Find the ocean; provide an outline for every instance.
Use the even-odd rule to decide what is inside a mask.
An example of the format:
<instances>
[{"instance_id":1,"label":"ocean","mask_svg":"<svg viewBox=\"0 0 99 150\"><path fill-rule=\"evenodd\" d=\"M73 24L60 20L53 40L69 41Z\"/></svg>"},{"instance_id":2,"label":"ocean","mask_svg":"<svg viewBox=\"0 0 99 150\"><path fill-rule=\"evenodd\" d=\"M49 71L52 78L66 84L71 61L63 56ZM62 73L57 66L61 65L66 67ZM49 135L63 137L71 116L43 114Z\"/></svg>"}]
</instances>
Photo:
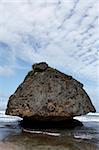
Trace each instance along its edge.
<instances>
[{"instance_id":1,"label":"ocean","mask_svg":"<svg viewBox=\"0 0 99 150\"><path fill-rule=\"evenodd\" d=\"M28 133L24 132L23 131L21 127L19 121L20 123L21 118L17 117L7 116L5 115L5 111L0 111L0 150L99 150L99 113L91 114L91 113L85 116L77 117L74 118L77 119L83 123L83 126L81 127L77 127L73 129L46 129L32 130L32 133Z\"/></svg>"}]
</instances>

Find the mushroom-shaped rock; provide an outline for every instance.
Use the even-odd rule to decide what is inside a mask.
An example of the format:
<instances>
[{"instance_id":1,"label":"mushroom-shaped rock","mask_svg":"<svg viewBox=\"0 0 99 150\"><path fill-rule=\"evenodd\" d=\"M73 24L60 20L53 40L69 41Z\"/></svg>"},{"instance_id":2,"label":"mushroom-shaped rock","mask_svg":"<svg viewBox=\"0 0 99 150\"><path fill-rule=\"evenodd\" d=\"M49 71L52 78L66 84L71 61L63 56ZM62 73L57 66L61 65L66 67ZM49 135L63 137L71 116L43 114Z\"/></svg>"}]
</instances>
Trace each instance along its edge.
<instances>
[{"instance_id":1,"label":"mushroom-shaped rock","mask_svg":"<svg viewBox=\"0 0 99 150\"><path fill-rule=\"evenodd\" d=\"M83 115L88 113L91 112L95 112L95 109L89 97L83 88L83 84L82 84L70 76L67 75L57 70L50 67L46 63L42 62L42 63L35 64L31 67L33 68L28 74L25 78L22 84L20 84L14 94L10 96L7 107L6 112L7 115L10 115L19 116L23 118L29 118L33 120L42 120L46 121L46 120L50 121L55 120L61 121L62 120L71 119L75 116Z\"/></svg>"}]
</instances>

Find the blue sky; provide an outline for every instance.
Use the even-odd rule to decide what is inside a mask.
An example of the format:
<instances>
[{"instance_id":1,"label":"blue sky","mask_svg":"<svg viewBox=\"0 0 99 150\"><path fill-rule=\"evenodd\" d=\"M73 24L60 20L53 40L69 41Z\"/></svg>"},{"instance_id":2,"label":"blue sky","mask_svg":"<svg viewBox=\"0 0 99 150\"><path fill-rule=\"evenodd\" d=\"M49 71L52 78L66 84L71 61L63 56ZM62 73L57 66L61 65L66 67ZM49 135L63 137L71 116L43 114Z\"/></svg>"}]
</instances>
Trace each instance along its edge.
<instances>
[{"instance_id":1,"label":"blue sky","mask_svg":"<svg viewBox=\"0 0 99 150\"><path fill-rule=\"evenodd\" d=\"M14 92L17 87L23 80L28 71L31 70L31 65L36 62L46 61L50 66L54 67L67 74L71 75L78 80L84 84L84 87L88 93L97 109L99 112L99 91L98 93L99 85L99 55L99 23L99 1L95 0L48 0L12 0L1 0L0 3L0 97L7 100L9 96Z\"/></svg>"}]
</instances>

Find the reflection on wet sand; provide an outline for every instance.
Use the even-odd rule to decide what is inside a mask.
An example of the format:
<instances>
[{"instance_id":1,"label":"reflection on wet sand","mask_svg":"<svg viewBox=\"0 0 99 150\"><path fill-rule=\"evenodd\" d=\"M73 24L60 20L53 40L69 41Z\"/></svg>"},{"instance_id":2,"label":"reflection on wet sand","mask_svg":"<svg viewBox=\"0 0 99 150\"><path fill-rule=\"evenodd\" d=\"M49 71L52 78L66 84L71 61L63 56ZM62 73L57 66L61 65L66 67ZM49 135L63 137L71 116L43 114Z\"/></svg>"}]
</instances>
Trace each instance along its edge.
<instances>
[{"instance_id":1,"label":"reflection on wet sand","mask_svg":"<svg viewBox=\"0 0 99 150\"><path fill-rule=\"evenodd\" d=\"M57 128L37 129L27 129L23 130L20 125L18 121L15 119L16 120L9 119L11 120L6 121L5 116L2 116L0 122L0 150L99 150L99 122L83 122L84 126L82 126L76 127L72 129L62 128Z\"/></svg>"},{"instance_id":2,"label":"reflection on wet sand","mask_svg":"<svg viewBox=\"0 0 99 150\"><path fill-rule=\"evenodd\" d=\"M99 146L94 143L94 140L88 139L86 137L86 139L79 137L75 138L75 135L73 130L69 131L62 131L56 130L55 133L62 133L58 136L54 136L54 134L53 130L49 130L45 131L35 131L34 134L29 133L21 132L15 135L10 135L3 140L0 144L0 150L54 150L73 150L99 150ZM52 132L52 136L51 134Z\"/></svg>"}]
</instances>

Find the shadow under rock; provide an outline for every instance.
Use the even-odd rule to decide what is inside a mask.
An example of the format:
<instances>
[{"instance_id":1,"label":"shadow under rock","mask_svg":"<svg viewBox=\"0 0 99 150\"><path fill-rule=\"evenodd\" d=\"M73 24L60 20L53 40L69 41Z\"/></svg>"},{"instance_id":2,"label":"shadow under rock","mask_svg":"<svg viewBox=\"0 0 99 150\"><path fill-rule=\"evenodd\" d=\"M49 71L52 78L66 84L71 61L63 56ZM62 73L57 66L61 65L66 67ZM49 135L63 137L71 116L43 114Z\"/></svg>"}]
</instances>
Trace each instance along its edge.
<instances>
[{"instance_id":1,"label":"shadow under rock","mask_svg":"<svg viewBox=\"0 0 99 150\"><path fill-rule=\"evenodd\" d=\"M42 120L44 121L32 120L29 118L24 118L20 123L21 126L26 129L72 129L76 127L82 127L83 125L80 121L73 119L66 120L60 121L46 121Z\"/></svg>"}]
</instances>

